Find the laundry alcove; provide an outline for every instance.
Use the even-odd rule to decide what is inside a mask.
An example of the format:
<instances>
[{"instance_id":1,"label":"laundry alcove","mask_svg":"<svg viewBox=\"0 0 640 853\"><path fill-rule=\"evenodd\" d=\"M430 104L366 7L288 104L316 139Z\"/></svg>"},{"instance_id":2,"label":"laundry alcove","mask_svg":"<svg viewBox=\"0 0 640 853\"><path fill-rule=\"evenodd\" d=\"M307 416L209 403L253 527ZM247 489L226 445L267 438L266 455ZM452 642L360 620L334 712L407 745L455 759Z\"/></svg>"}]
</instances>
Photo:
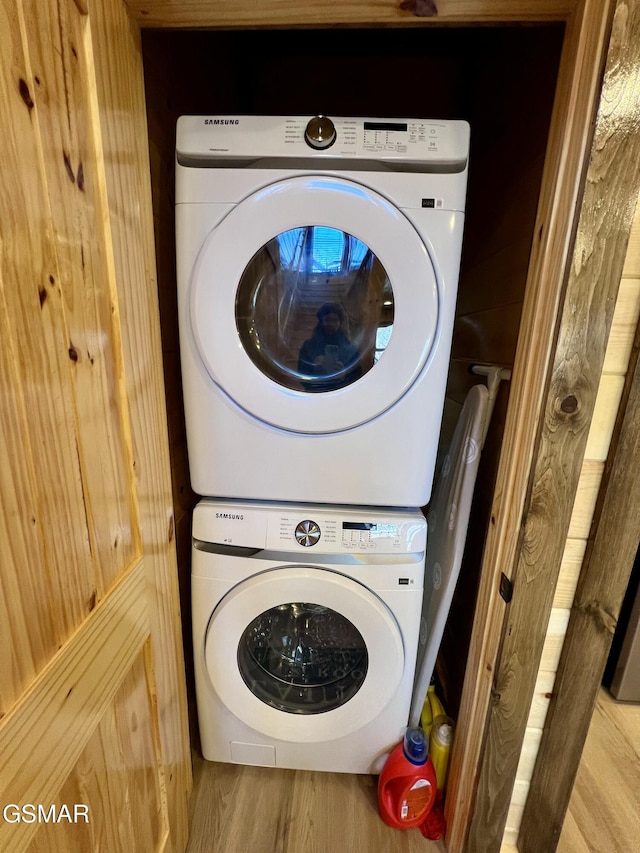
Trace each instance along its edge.
<instances>
[{"instance_id":1,"label":"laundry alcove","mask_svg":"<svg viewBox=\"0 0 640 853\"><path fill-rule=\"evenodd\" d=\"M470 361L512 366L512 380L501 387L478 488L469 552L439 666L450 710L458 717L446 799L447 849L453 853L495 852L516 840L521 853L555 850L607 648L602 616L614 623L637 543L637 502L629 499L640 478L637 443L637 322L640 288L636 228L629 266L624 263L640 185L640 0L317 0L90 0L9 0L3 6L0 63L3 99L0 271L4 462L0 481L4 666L0 687L0 786L6 803L87 802L92 822L64 827L3 821L0 845L12 850L68 849L185 850L190 828L188 805L192 782L175 541L178 536L187 648L189 522L195 498L188 486L175 315L173 185L174 120L181 113L234 111L446 116L468 118L472 128L471 179L460 294L443 437L445 444L471 376ZM282 784L288 773L263 773L259 813L250 785L239 804L234 782L256 767L212 765L213 789L202 798L207 817L202 848L315 850L320 826L335 834L326 849L386 849L388 844L362 841L366 818L376 841L385 827L377 817L372 777L320 774ZM557 655L543 687L537 681L551 633ZM324 790L328 806L319 820L312 807ZM527 782L519 775L523 757L531 759ZM562 598L563 634L558 629L556 599ZM231 839L220 828L232 822L238 833Z\"/></svg>"},{"instance_id":2,"label":"laundry alcove","mask_svg":"<svg viewBox=\"0 0 640 853\"><path fill-rule=\"evenodd\" d=\"M187 666L191 672L189 574L191 510L197 499L190 490L181 398L174 265L174 165L175 123L180 114L354 115L467 119L471 126L470 176L461 273L441 446L447 445L468 389L482 379L469 373L471 364L514 365L564 33L561 22L534 26L402 28L197 31L142 30L142 34L164 361ZM482 459L465 558L437 666L448 711L458 718L485 541L508 406L509 386L501 387Z\"/></svg>"}]
</instances>

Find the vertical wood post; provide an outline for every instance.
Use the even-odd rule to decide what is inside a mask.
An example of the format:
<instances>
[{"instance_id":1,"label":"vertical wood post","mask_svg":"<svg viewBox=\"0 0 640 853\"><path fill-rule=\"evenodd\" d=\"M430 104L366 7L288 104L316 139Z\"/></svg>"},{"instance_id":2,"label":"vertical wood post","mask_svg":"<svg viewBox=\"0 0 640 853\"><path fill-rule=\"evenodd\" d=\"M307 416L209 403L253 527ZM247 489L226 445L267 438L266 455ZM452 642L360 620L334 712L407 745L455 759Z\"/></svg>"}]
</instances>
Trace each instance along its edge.
<instances>
[{"instance_id":1,"label":"vertical wood post","mask_svg":"<svg viewBox=\"0 0 640 853\"><path fill-rule=\"evenodd\" d=\"M640 364L640 326L636 337L609 455L592 525L593 535L588 543L528 797L518 842L521 853L555 850L560 836L624 594L638 546L640 531ZM603 94L610 111L598 123L606 125L606 137L610 138L615 128L615 147L606 158L607 171L623 164L627 180L632 182L637 197L640 184L640 1L626 0L618 4L613 29L607 75ZM618 214L624 227L634 211L625 209ZM603 151L610 146L603 140ZM626 243L621 235L621 250Z\"/></svg>"},{"instance_id":2,"label":"vertical wood post","mask_svg":"<svg viewBox=\"0 0 640 853\"><path fill-rule=\"evenodd\" d=\"M530 492L513 578L515 595L507 613L480 769L477 798L469 836L468 850L499 850L529 712L528 698L533 692L593 410L607 342L615 298L622 271L640 177L637 90L637 59L629 64L625 52L636 53L638 41L638 3L622 1L617 4L605 78L571 266L558 333L557 346L541 425ZM560 741L555 744L555 791L569 792L574 776L567 772ZM535 834L530 849L550 851L554 848ZM575 705L577 694L573 692L569 701ZM630 46L635 33L636 47Z\"/></svg>"}]
</instances>

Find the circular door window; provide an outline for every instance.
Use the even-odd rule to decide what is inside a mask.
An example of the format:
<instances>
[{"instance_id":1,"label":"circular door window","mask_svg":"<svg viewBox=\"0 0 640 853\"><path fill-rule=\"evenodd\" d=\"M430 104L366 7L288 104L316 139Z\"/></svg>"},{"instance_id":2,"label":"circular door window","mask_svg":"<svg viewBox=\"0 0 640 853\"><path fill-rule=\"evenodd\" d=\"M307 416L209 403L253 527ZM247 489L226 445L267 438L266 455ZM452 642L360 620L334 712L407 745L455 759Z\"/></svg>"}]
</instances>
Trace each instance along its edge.
<instances>
[{"instance_id":1,"label":"circular door window","mask_svg":"<svg viewBox=\"0 0 640 853\"><path fill-rule=\"evenodd\" d=\"M237 718L264 735L293 742L320 742L351 733L376 718L395 696L406 666L402 635L393 613L376 594L353 579L328 569L291 565L265 570L239 583L220 600L209 621L203 651L210 684L226 708Z\"/></svg>"},{"instance_id":2,"label":"circular door window","mask_svg":"<svg viewBox=\"0 0 640 853\"><path fill-rule=\"evenodd\" d=\"M254 255L242 274L236 296L236 323L243 349L261 372L286 388L314 393L341 389L357 381L376 365L390 341L394 317L394 300L391 282L381 261L363 241L340 229L315 225L307 225L282 232L268 242Z\"/></svg>"},{"instance_id":3,"label":"circular door window","mask_svg":"<svg viewBox=\"0 0 640 853\"><path fill-rule=\"evenodd\" d=\"M381 195L352 181L325 176L300 176L269 184L233 206L208 235L198 256L190 282L189 315L193 342L209 378L243 411L271 426L306 434L332 433L357 427L389 409L409 390L428 363L438 338L440 289L426 236L421 236L405 214ZM326 342L306 364L300 364L300 350L313 334L327 303L334 303L342 314L341 328L355 350L340 349L340 344ZM323 356L323 374L316 373L316 355ZM294 251L303 252L304 260L294 260Z\"/></svg>"},{"instance_id":4,"label":"circular door window","mask_svg":"<svg viewBox=\"0 0 640 853\"><path fill-rule=\"evenodd\" d=\"M354 625L344 616L329 608L314 603L287 603L267 610L254 619L242 634L238 648L237 662L241 676L252 694L269 706L289 713L316 714L337 708L352 699L361 687L366 676L368 663L368 653L363 637Z\"/></svg>"}]
</instances>

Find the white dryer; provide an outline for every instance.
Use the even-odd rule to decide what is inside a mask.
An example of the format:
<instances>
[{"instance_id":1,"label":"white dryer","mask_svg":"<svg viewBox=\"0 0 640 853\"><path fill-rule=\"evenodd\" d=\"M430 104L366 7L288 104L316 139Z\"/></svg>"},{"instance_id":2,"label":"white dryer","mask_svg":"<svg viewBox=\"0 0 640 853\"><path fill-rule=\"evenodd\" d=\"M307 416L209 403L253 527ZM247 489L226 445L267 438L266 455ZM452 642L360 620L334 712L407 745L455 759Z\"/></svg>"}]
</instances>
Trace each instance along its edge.
<instances>
[{"instance_id":1,"label":"white dryer","mask_svg":"<svg viewBox=\"0 0 640 853\"><path fill-rule=\"evenodd\" d=\"M192 581L193 635L197 704L202 750L205 759L244 764L341 772L376 773L406 730L411 701L421 610L427 522L420 513L217 501L205 499L195 507L193 522Z\"/></svg>"},{"instance_id":2,"label":"white dryer","mask_svg":"<svg viewBox=\"0 0 640 853\"><path fill-rule=\"evenodd\" d=\"M181 117L177 124L176 207L178 302L187 438L193 490L202 495L251 499L399 506L424 506L430 494L447 377L462 242L470 127L463 121L387 120L354 118L230 117Z\"/></svg>"}]
</instances>

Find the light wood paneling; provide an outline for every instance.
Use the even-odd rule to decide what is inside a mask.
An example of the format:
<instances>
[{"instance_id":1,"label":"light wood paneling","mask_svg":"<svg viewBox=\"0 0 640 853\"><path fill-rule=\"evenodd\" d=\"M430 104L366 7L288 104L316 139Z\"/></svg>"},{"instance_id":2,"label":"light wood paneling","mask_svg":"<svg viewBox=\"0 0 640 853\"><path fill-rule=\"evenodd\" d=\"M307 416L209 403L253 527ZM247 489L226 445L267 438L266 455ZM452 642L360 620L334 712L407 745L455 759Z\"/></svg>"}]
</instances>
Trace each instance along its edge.
<instances>
[{"instance_id":1,"label":"light wood paneling","mask_svg":"<svg viewBox=\"0 0 640 853\"><path fill-rule=\"evenodd\" d=\"M5 803L50 805L61 792L75 792L83 779L83 752L92 751L99 781L98 799L112 807L104 811L106 839L119 839L120 805L131 805L130 833L119 848L100 838L92 848L66 834L32 836L39 824L1 822L0 846L15 853L25 849L135 849L141 853L164 846L171 818L175 851L185 848L189 761L170 495L166 438L159 371L158 337L153 337L154 280L152 242L134 229L144 222L150 238L150 208L142 204L148 183L148 163L131 155L136 143L146 155L140 55L126 38L106 39L107 23L119 17L127 34L136 34L118 1L101 17L93 3L91 21L85 3L66 0L40 8L30 0L10 0L0 8L0 102L5 117L0 134L0 161L5 189L0 200L0 364L3 393L0 420L5 450L11 451L0 472L0 616L3 620L0 722L0 799ZM138 104L122 103L102 123L97 102L95 46L111 52L112 88L138 86ZM110 192L104 158L113 166L119 157L128 194ZM174 749L170 800L164 795L161 738ZM123 313L133 304L139 309L129 315L136 329L123 336ZM105 129L116 129L118 139L112 150L104 150ZM118 266L118 258L136 254L142 263ZM162 682L163 702L158 706L154 666ZM147 650L150 626L155 650Z\"/></svg>"},{"instance_id":2,"label":"light wood paneling","mask_svg":"<svg viewBox=\"0 0 640 853\"><path fill-rule=\"evenodd\" d=\"M219 0L213 5L205 0L125 0L141 27L277 27L385 24L415 24L424 21L460 23L471 21L484 23L510 21L540 21L565 19L576 5L574 0L440 0L419 4L409 0L406 4L376 0L353 0L339 5L331 0L320 0L311 6L302 6L295 0L270 0L257 5L249 0Z\"/></svg>"},{"instance_id":3,"label":"light wood paneling","mask_svg":"<svg viewBox=\"0 0 640 853\"><path fill-rule=\"evenodd\" d=\"M624 384L624 375L612 375L603 373L600 383L585 453L585 460L605 462L607 457L611 438Z\"/></svg>"},{"instance_id":4,"label":"light wood paneling","mask_svg":"<svg viewBox=\"0 0 640 853\"><path fill-rule=\"evenodd\" d=\"M603 372L611 374L624 374L627 369L635 328L635 319L640 313L640 272L637 278L623 278L620 284L605 361L603 368ZM640 246L640 220L637 216L630 236ZM626 259L630 257L632 247L631 239Z\"/></svg>"},{"instance_id":5,"label":"light wood paneling","mask_svg":"<svg viewBox=\"0 0 640 853\"><path fill-rule=\"evenodd\" d=\"M542 650L539 667L541 672L556 672L568 623L569 622L570 610L566 609L552 609L549 620Z\"/></svg>"},{"instance_id":6,"label":"light wood paneling","mask_svg":"<svg viewBox=\"0 0 640 853\"><path fill-rule=\"evenodd\" d=\"M30 66L23 42L23 25L18 5L6 2L0 10L0 68L3 79L12 83L1 88L2 112L12 120L2 122L0 153L4 189L0 196L0 216L2 224L0 281L3 395L2 415L3 445L9 451L2 466L2 550L4 601L7 631L2 631L5 659L11 665L0 669L0 710L6 712L29 682L94 605L97 596L98 574L84 492L84 478L78 443L83 424L77 420L72 354L64 303L73 296L63 279L64 269L59 260L58 245L68 239L63 230L60 241L50 215L47 180L43 170L43 153L38 131ZM106 475L100 482L108 488ZM93 296L90 282L87 297Z\"/></svg>"},{"instance_id":7,"label":"light wood paneling","mask_svg":"<svg viewBox=\"0 0 640 853\"><path fill-rule=\"evenodd\" d=\"M534 728L527 728L525 732L525 736L523 740L522 750L519 759L518 774L522 781L531 777L537 754L542 736L542 730Z\"/></svg>"},{"instance_id":8,"label":"light wood paneling","mask_svg":"<svg viewBox=\"0 0 640 853\"><path fill-rule=\"evenodd\" d=\"M137 492L139 496L142 538L150 597L150 621L164 764L173 850L183 850L188 833L187 805L191 784L191 776L179 594L175 546L175 520L173 510L159 320L148 143L140 34L119 0L96 0L92 3L90 21L96 76L95 118L101 136L106 194L113 247L114 276L119 300L127 393L130 407Z\"/></svg>"},{"instance_id":9,"label":"light wood paneling","mask_svg":"<svg viewBox=\"0 0 640 853\"><path fill-rule=\"evenodd\" d=\"M604 469L604 462L584 461L579 474L573 509L571 515L568 533L569 538L586 540L588 536L593 514Z\"/></svg>"},{"instance_id":10,"label":"light wood paneling","mask_svg":"<svg viewBox=\"0 0 640 853\"><path fill-rule=\"evenodd\" d=\"M554 671L539 671L536 682L534 695L527 723L527 728L533 728L542 729L546 715L553 688L555 673ZM526 782L528 785L528 780L521 779L517 777L516 781L516 785L521 782Z\"/></svg>"},{"instance_id":11,"label":"light wood paneling","mask_svg":"<svg viewBox=\"0 0 640 853\"><path fill-rule=\"evenodd\" d=\"M623 277L640 278L640 203L636 207L634 220L623 271ZM632 102L628 105L632 108Z\"/></svg>"},{"instance_id":12,"label":"light wood paneling","mask_svg":"<svg viewBox=\"0 0 640 853\"><path fill-rule=\"evenodd\" d=\"M38 101L37 116L50 213L56 238L56 251L71 371L84 504L86 508L90 546L97 566L96 593L98 601L139 549L137 507L133 488L131 447L127 444L128 414L124 393L122 356L115 302L110 287L107 235L100 226L103 213L99 171L91 166L97 160L90 104L91 57L85 54L86 17L71 0L43 7L35 0L25 0L23 6L29 46L29 61L36 86L47 91ZM94 452L97 445L103 449L99 456Z\"/></svg>"},{"instance_id":13,"label":"light wood paneling","mask_svg":"<svg viewBox=\"0 0 640 853\"><path fill-rule=\"evenodd\" d=\"M35 853L79 851L161 851L168 831L162 768L155 753L153 699L148 690L145 672L145 655L141 653L92 734L77 762L54 801L57 806L64 804L81 804L87 807L87 822L81 819L71 824L65 822L41 824L30 848Z\"/></svg>"},{"instance_id":14,"label":"light wood paneling","mask_svg":"<svg viewBox=\"0 0 640 853\"><path fill-rule=\"evenodd\" d=\"M3 794L3 803L53 803L79 759L85 747L141 651L148 634L146 589L143 564L139 563L103 602L31 685L28 694L3 721L0 730L0 790ZM1 821L0 826L0 849L14 851L23 850L38 828L38 823L12 823Z\"/></svg>"},{"instance_id":15,"label":"light wood paneling","mask_svg":"<svg viewBox=\"0 0 640 853\"><path fill-rule=\"evenodd\" d=\"M586 548L586 540L576 539L568 539L566 543L552 607L569 609L571 607Z\"/></svg>"}]
</instances>

